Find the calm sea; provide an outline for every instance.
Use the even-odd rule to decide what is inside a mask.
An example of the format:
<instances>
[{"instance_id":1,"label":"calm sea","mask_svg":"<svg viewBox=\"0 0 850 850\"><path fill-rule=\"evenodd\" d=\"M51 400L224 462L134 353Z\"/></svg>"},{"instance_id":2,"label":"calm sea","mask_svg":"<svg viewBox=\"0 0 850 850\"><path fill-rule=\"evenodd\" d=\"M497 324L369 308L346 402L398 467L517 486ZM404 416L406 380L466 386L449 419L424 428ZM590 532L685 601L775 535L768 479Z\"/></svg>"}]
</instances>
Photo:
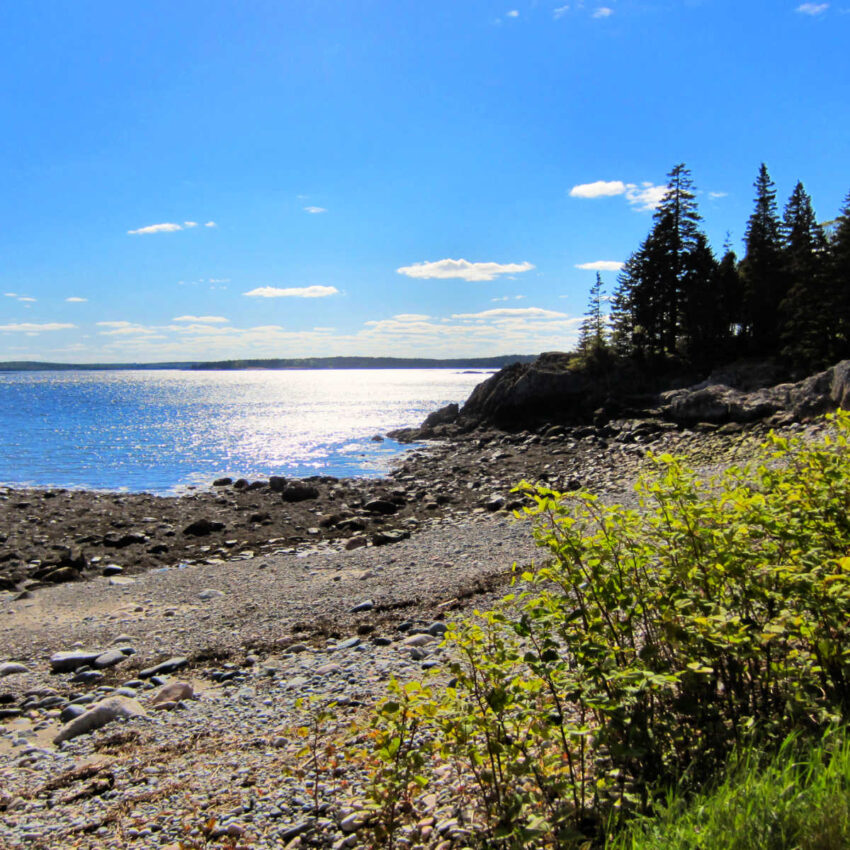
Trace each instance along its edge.
<instances>
[{"instance_id":1,"label":"calm sea","mask_svg":"<svg viewBox=\"0 0 850 850\"><path fill-rule=\"evenodd\" d=\"M370 476L381 474L403 447L393 441L373 442L370 438L396 428L418 425L428 413L450 402L463 402L486 374L447 370L388 370L188 372L170 371L0 373L0 483L16 486L66 487L171 493L190 485L207 485L220 476L259 478L275 474L300 477L309 475Z\"/></svg>"}]
</instances>

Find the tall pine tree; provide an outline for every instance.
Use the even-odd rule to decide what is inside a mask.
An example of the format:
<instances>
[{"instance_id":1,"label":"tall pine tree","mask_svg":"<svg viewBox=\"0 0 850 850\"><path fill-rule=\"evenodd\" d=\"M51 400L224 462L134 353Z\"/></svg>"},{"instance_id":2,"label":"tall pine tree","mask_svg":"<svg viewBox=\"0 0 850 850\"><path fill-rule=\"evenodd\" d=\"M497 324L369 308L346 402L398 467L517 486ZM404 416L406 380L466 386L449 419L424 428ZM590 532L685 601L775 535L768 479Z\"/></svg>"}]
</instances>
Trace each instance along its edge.
<instances>
[{"instance_id":1,"label":"tall pine tree","mask_svg":"<svg viewBox=\"0 0 850 850\"><path fill-rule=\"evenodd\" d=\"M810 198L802 184L798 181L785 209L783 219L783 264L788 281L788 291L779 306L781 324L780 335L783 344L782 353L796 368L809 369L825 365L835 354L837 330L835 303L828 283L826 241L823 231L817 221Z\"/></svg>"},{"instance_id":2,"label":"tall pine tree","mask_svg":"<svg viewBox=\"0 0 850 850\"><path fill-rule=\"evenodd\" d=\"M652 230L640 247L628 260L621 274L614 304L615 343L619 351L626 347L629 353L639 359L655 360L679 355L687 344L685 338L688 308L685 302L692 292L702 286L693 277L708 267L704 249L708 247L699 229L701 218L697 210L696 197L690 173L684 164L679 164L670 172L665 196L654 213Z\"/></svg>"},{"instance_id":3,"label":"tall pine tree","mask_svg":"<svg viewBox=\"0 0 850 850\"><path fill-rule=\"evenodd\" d=\"M777 207L775 186L769 175L766 165L762 163L754 185L756 190L755 207L748 221L745 236L746 252L740 268L744 291L742 304L743 334L750 342L750 348L753 353L764 354L773 353L778 349L779 305L787 292L787 283L783 268L782 233Z\"/></svg>"},{"instance_id":4,"label":"tall pine tree","mask_svg":"<svg viewBox=\"0 0 850 850\"><path fill-rule=\"evenodd\" d=\"M829 284L834 294L836 317L836 345L835 354L838 359L850 356L850 194L849 192L837 221L834 234L829 247Z\"/></svg>"},{"instance_id":5,"label":"tall pine tree","mask_svg":"<svg viewBox=\"0 0 850 850\"><path fill-rule=\"evenodd\" d=\"M579 350L583 360L587 363L601 358L607 348L607 336L606 319L603 309L603 284L600 273L597 272L595 281L590 290L587 311L580 327L579 344Z\"/></svg>"}]
</instances>

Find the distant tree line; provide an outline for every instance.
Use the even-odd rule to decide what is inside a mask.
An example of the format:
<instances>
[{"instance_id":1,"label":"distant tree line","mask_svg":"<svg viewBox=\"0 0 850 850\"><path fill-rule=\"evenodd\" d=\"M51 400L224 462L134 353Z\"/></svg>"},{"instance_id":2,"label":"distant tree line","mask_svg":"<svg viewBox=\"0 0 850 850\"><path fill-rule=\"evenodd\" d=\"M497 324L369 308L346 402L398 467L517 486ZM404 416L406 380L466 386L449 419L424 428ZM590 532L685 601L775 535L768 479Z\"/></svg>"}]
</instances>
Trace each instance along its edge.
<instances>
[{"instance_id":1,"label":"distant tree line","mask_svg":"<svg viewBox=\"0 0 850 850\"><path fill-rule=\"evenodd\" d=\"M811 370L850 355L850 193L835 221L819 224L804 185L798 181L780 217L775 187L763 163L755 183L755 205L745 231L745 254L740 261L728 243L718 261L703 231L690 171L681 163L669 173L666 194L654 214L651 232L623 266L607 311L599 273L592 288L579 339L579 357L586 366L601 366L624 358L650 368L708 368L741 357L781 357L792 370Z\"/></svg>"}]
</instances>

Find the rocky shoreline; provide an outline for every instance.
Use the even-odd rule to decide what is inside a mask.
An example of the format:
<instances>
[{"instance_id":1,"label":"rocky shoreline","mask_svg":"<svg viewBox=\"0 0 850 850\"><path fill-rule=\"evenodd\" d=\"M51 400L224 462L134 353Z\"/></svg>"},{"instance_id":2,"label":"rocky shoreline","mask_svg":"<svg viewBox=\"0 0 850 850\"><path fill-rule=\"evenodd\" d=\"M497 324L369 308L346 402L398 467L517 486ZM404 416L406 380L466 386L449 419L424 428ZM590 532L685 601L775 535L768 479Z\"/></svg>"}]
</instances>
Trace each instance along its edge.
<instances>
[{"instance_id":1,"label":"rocky shoreline","mask_svg":"<svg viewBox=\"0 0 850 850\"><path fill-rule=\"evenodd\" d=\"M520 480L540 481L563 491L585 486L611 500L631 500L633 480L645 465L647 451L687 454L698 467L714 468L748 458L769 424L681 427L654 417L577 426L547 426L509 433L482 426L456 438L410 451L383 481L330 480L219 484L213 491L170 500L141 495L6 490L0 496L4 551L19 551L25 574L0 599L0 847L360 847L364 778L343 763L311 773L296 726L310 720L303 705L335 705L321 732L325 739L351 742L350 722L385 693L390 676L405 681L441 669L447 658L438 641L446 623L474 607L485 608L503 594L514 563L525 564L538 556L529 526L511 515L520 502L510 488ZM447 788L416 800L421 816L408 848L462 847L471 829ZM53 743L75 716L123 700L117 719L92 732ZM38 570L74 569L76 581L52 582ZM61 563L67 548L86 559L83 568ZM287 486L310 494L294 502L285 496ZM786 426L791 431L819 429L816 423ZM185 698L160 695L170 685ZM206 520L202 536L187 530Z\"/></svg>"}]
</instances>

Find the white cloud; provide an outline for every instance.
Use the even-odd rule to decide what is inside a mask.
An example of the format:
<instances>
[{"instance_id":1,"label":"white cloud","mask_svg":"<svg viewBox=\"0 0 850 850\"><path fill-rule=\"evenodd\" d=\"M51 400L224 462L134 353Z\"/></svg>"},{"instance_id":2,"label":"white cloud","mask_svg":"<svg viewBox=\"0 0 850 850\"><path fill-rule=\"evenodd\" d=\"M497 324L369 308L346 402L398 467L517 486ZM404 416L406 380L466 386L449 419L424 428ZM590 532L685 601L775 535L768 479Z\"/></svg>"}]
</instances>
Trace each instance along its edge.
<instances>
[{"instance_id":1,"label":"white cloud","mask_svg":"<svg viewBox=\"0 0 850 850\"><path fill-rule=\"evenodd\" d=\"M608 197L622 195L626 193L628 186L622 181L599 181L573 186L568 194L572 197L587 198Z\"/></svg>"},{"instance_id":2,"label":"white cloud","mask_svg":"<svg viewBox=\"0 0 850 850\"><path fill-rule=\"evenodd\" d=\"M11 292L7 292L3 294L5 295L3 296L11 298L15 298L19 297L17 293Z\"/></svg>"},{"instance_id":3,"label":"white cloud","mask_svg":"<svg viewBox=\"0 0 850 850\"><path fill-rule=\"evenodd\" d=\"M518 18L519 16L519 11L517 10L511 10L506 13L506 17L511 18Z\"/></svg>"},{"instance_id":4,"label":"white cloud","mask_svg":"<svg viewBox=\"0 0 850 850\"><path fill-rule=\"evenodd\" d=\"M126 321L102 321L95 324L100 327L121 328L130 327L133 323Z\"/></svg>"},{"instance_id":5,"label":"white cloud","mask_svg":"<svg viewBox=\"0 0 850 850\"><path fill-rule=\"evenodd\" d=\"M86 298L72 296L65 299L66 303L84 303L89 300Z\"/></svg>"},{"instance_id":6,"label":"white cloud","mask_svg":"<svg viewBox=\"0 0 850 850\"><path fill-rule=\"evenodd\" d=\"M21 296L16 299L20 302L26 302L33 303L37 301L37 299L33 297L23 296Z\"/></svg>"},{"instance_id":7,"label":"white cloud","mask_svg":"<svg viewBox=\"0 0 850 850\"><path fill-rule=\"evenodd\" d=\"M189 322L215 324L218 323L226 323L229 321L227 318L218 316L202 316L184 315L172 319L173 322Z\"/></svg>"},{"instance_id":8,"label":"white cloud","mask_svg":"<svg viewBox=\"0 0 850 850\"><path fill-rule=\"evenodd\" d=\"M814 3L808 2L802 4L796 8L795 12L812 16L817 16L825 12L829 7L829 3Z\"/></svg>"},{"instance_id":9,"label":"white cloud","mask_svg":"<svg viewBox=\"0 0 850 850\"><path fill-rule=\"evenodd\" d=\"M194 221L184 221L184 227L189 228L193 228L198 226L198 223Z\"/></svg>"},{"instance_id":10,"label":"white cloud","mask_svg":"<svg viewBox=\"0 0 850 850\"><path fill-rule=\"evenodd\" d=\"M553 10L553 19L559 19L569 11L570 7L569 5L564 5Z\"/></svg>"},{"instance_id":11,"label":"white cloud","mask_svg":"<svg viewBox=\"0 0 850 850\"><path fill-rule=\"evenodd\" d=\"M664 185L659 186L647 181L639 184L617 181L601 181L573 186L568 194L572 197L588 199L624 195L630 204L640 210L652 210L656 208L665 196L667 189Z\"/></svg>"},{"instance_id":12,"label":"white cloud","mask_svg":"<svg viewBox=\"0 0 850 850\"><path fill-rule=\"evenodd\" d=\"M598 7L593 13L592 18L605 18L610 17L613 13L613 9L606 7Z\"/></svg>"},{"instance_id":13,"label":"white cloud","mask_svg":"<svg viewBox=\"0 0 850 850\"><path fill-rule=\"evenodd\" d=\"M328 297L339 293L338 289L332 286L323 286L315 285L307 287L279 288L269 286L256 288L242 294L251 297L262 297L267 298L288 297L311 298Z\"/></svg>"},{"instance_id":14,"label":"white cloud","mask_svg":"<svg viewBox=\"0 0 850 850\"><path fill-rule=\"evenodd\" d=\"M575 265L575 267L582 270L603 271L618 271L622 269L624 265L624 262L614 261L594 261Z\"/></svg>"},{"instance_id":15,"label":"white cloud","mask_svg":"<svg viewBox=\"0 0 850 850\"><path fill-rule=\"evenodd\" d=\"M656 209L663 200L667 192L667 185L655 185L650 182L643 182L640 187L630 183L625 194L628 201L631 205L642 211L647 211Z\"/></svg>"},{"instance_id":16,"label":"white cloud","mask_svg":"<svg viewBox=\"0 0 850 850\"><path fill-rule=\"evenodd\" d=\"M224 279L215 279L211 278L207 281L212 284L226 283L230 282L230 278Z\"/></svg>"},{"instance_id":17,"label":"white cloud","mask_svg":"<svg viewBox=\"0 0 850 850\"><path fill-rule=\"evenodd\" d=\"M168 223L163 223L151 225L132 230L126 231L130 235L142 235L167 232L181 231L183 227L176 223L166 222Z\"/></svg>"},{"instance_id":18,"label":"white cloud","mask_svg":"<svg viewBox=\"0 0 850 850\"><path fill-rule=\"evenodd\" d=\"M45 331L55 331L75 328L75 324L63 323L46 323L42 324L32 323L11 323L13 324L0 325L0 331L8 331L30 333L39 333Z\"/></svg>"},{"instance_id":19,"label":"white cloud","mask_svg":"<svg viewBox=\"0 0 850 850\"><path fill-rule=\"evenodd\" d=\"M393 317L394 320L401 322L414 322L429 321L431 317L425 314L398 314Z\"/></svg>"},{"instance_id":20,"label":"white cloud","mask_svg":"<svg viewBox=\"0 0 850 850\"><path fill-rule=\"evenodd\" d=\"M217 226L216 222L214 221L207 221L204 225L205 227L210 228L216 228Z\"/></svg>"},{"instance_id":21,"label":"white cloud","mask_svg":"<svg viewBox=\"0 0 850 850\"><path fill-rule=\"evenodd\" d=\"M728 196L728 192L718 192L712 191L708 193L711 199L720 199Z\"/></svg>"},{"instance_id":22,"label":"white cloud","mask_svg":"<svg viewBox=\"0 0 850 850\"><path fill-rule=\"evenodd\" d=\"M534 265L528 262L501 264L493 262L483 262L471 263L464 259L445 259L433 262L423 262L404 267L397 268L397 273L418 279L452 279L459 278L470 282L487 281L495 279L498 275L523 272L535 269Z\"/></svg>"},{"instance_id":23,"label":"white cloud","mask_svg":"<svg viewBox=\"0 0 850 850\"><path fill-rule=\"evenodd\" d=\"M557 319L567 318L567 314L540 308L528 307L530 308L495 308L477 313L459 314L452 314L451 319L495 319L508 318Z\"/></svg>"},{"instance_id":24,"label":"white cloud","mask_svg":"<svg viewBox=\"0 0 850 850\"><path fill-rule=\"evenodd\" d=\"M304 211L310 214L319 214L327 212L327 209L322 207L316 206L308 206L304 207Z\"/></svg>"}]
</instances>

